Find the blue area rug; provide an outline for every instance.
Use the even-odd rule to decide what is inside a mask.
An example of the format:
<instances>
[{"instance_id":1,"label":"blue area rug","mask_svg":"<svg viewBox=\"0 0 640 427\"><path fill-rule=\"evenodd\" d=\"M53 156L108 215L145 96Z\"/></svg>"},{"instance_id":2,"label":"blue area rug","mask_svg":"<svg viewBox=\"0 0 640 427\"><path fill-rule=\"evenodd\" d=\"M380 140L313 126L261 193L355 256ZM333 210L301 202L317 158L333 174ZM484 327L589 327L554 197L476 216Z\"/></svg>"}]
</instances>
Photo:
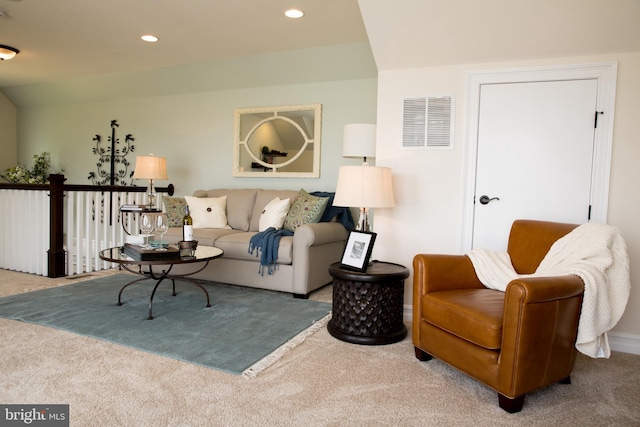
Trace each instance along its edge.
<instances>
[{"instance_id":1,"label":"blue area rug","mask_svg":"<svg viewBox=\"0 0 640 427\"><path fill-rule=\"evenodd\" d=\"M286 347L302 340L306 332L310 333L325 325L332 304L294 298L289 295L283 295L246 288L199 281L209 292L212 307L206 309L206 297L202 290L187 282L176 281L176 297L171 295L171 281L162 282L155 295L153 305L154 320L147 320L149 296L156 281L146 280L132 285L125 289L122 296L123 306L117 306L118 292L123 285L139 277L128 275L115 275L53 288L0 298L0 317L52 327L92 337L235 374L250 375L256 371L255 363L260 361L267 366L278 357L278 349L286 352Z\"/></svg>"}]
</instances>

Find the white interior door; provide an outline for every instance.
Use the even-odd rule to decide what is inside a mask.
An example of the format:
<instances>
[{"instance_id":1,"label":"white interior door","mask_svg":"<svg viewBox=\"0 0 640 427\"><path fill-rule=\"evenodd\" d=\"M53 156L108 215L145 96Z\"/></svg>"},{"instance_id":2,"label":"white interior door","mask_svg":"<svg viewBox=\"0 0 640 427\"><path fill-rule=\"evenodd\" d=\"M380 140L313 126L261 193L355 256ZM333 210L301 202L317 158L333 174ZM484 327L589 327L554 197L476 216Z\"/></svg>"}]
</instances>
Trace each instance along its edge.
<instances>
[{"instance_id":1,"label":"white interior door","mask_svg":"<svg viewBox=\"0 0 640 427\"><path fill-rule=\"evenodd\" d=\"M505 250L510 226L514 219L524 218L576 223L586 223L589 217L594 147L594 122L598 83L596 79L493 84L481 85L472 241L472 247L481 247L494 250ZM482 196L491 200L487 204L480 203Z\"/></svg>"}]
</instances>

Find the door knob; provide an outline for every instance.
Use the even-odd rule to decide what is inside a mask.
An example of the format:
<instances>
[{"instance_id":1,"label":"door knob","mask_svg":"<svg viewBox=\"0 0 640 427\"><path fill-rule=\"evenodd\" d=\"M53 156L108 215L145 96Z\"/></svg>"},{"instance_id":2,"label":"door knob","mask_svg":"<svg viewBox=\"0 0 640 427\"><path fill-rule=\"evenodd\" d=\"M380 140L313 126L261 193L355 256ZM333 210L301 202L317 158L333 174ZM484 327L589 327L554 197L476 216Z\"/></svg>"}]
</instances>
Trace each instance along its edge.
<instances>
[{"instance_id":1,"label":"door knob","mask_svg":"<svg viewBox=\"0 0 640 427\"><path fill-rule=\"evenodd\" d=\"M488 198L490 197L486 195L482 195L479 200L481 204L485 205L489 203L494 200L499 200L499 198L498 197Z\"/></svg>"}]
</instances>

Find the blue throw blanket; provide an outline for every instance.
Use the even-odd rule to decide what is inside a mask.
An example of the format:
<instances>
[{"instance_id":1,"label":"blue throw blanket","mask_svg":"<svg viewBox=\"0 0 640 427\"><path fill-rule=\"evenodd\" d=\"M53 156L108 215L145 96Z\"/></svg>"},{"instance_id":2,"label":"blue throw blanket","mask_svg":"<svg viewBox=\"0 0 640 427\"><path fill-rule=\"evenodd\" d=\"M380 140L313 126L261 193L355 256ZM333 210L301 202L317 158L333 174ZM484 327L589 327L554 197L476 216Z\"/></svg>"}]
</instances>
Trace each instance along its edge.
<instances>
[{"instance_id":1,"label":"blue throw blanket","mask_svg":"<svg viewBox=\"0 0 640 427\"><path fill-rule=\"evenodd\" d=\"M280 239L283 236L292 236L293 232L283 229L277 230L271 227L261 232L260 232L251 237L248 252L252 254L256 250L256 256L260 255L260 261L259 274L264 275L264 267L267 267L268 274L271 275L275 271ZM353 230L355 226L350 210L346 207L339 207L333 206L334 192L324 192L316 191L309 194L319 197L328 197L329 201L320 222L329 222L335 219L339 222L348 230Z\"/></svg>"},{"instance_id":2,"label":"blue throw blanket","mask_svg":"<svg viewBox=\"0 0 640 427\"><path fill-rule=\"evenodd\" d=\"M335 218L348 230L352 230L356 227L349 207L337 207L333 205L333 203L335 192L325 192L317 191L309 194L319 197L328 197L329 199L328 203L322 218L321 218L320 222L330 222Z\"/></svg>"},{"instance_id":3,"label":"blue throw blanket","mask_svg":"<svg viewBox=\"0 0 640 427\"><path fill-rule=\"evenodd\" d=\"M275 271L278 255L279 243L282 236L292 236L294 232L284 229L277 230L273 227L270 227L262 232L260 232L251 237L248 252L252 254L256 250L256 256L260 255L260 261L259 274L264 275L264 267L267 267L268 274L271 275Z\"/></svg>"}]
</instances>

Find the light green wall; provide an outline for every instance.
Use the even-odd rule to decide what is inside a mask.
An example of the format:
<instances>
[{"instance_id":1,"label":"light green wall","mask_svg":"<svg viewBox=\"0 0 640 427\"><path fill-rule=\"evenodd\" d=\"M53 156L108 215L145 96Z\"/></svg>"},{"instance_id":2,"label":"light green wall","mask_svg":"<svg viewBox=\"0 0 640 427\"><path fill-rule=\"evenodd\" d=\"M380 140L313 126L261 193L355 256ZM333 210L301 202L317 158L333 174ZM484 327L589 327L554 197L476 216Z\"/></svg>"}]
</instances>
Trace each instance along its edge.
<instances>
[{"instance_id":1,"label":"light green wall","mask_svg":"<svg viewBox=\"0 0 640 427\"><path fill-rule=\"evenodd\" d=\"M133 134L135 151L128 157L132 163L137 155L153 154L167 157L169 181L175 185L177 195L190 194L195 190L221 187L304 188L309 191L334 189L339 165L343 163L341 155L343 126L354 121L375 121L377 80L373 79L305 84L189 94L127 99L93 103L35 107L20 110L19 129L21 159L46 150L51 152L53 168L63 169L68 183L89 184L88 173L96 170L97 157L92 152L94 135L100 134L105 144L111 133L110 120L118 120L117 136L123 142L126 134ZM236 108L300 104L304 103L322 103L322 132L321 171L319 179L265 178L232 178L233 114ZM158 182L161 187L168 182Z\"/></svg>"},{"instance_id":2,"label":"light green wall","mask_svg":"<svg viewBox=\"0 0 640 427\"><path fill-rule=\"evenodd\" d=\"M16 165L17 159L17 113L16 108L4 94L0 91L0 175L8 168Z\"/></svg>"},{"instance_id":3,"label":"light green wall","mask_svg":"<svg viewBox=\"0 0 640 427\"><path fill-rule=\"evenodd\" d=\"M96 169L97 156L92 153L94 134L102 135L104 145L111 134L110 121L118 120L117 136L123 141L126 134L133 134L135 150L128 158L134 164L135 155L153 154L167 157L169 181L158 181L159 187L173 182L178 195L191 194L194 190L221 187L304 188L309 191L335 189L339 165L352 162L341 157L343 125L354 122L376 122L377 73L369 45L359 44L268 55L131 74L11 88L5 88L4 92L18 105L18 158L27 164L35 153L50 151L53 169L63 169L69 184L90 184L88 174ZM235 109L241 108L322 103L322 141L320 179L271 178L232 178L233 121Z\"/></svg>"}]
</instances>

